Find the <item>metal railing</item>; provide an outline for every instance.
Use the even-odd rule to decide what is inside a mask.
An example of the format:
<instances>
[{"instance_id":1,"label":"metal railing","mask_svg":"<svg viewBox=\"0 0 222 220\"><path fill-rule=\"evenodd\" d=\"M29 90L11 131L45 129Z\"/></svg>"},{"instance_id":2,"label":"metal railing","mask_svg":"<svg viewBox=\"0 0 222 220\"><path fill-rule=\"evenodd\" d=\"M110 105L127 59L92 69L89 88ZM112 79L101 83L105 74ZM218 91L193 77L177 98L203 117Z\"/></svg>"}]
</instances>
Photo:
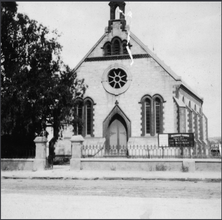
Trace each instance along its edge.
<instances>
[{"instance_id":1,"label":"metal railing","mask_svg":"<svg viewBox=\"0 0 222 220\"><path fill-rule=\"evenodd\" d=\"M219 149L219 144L211 144L208 150L208 153L199 150L192 147L180 146L182 147L175 147L161 146L161 147L153 145L146 145L140 146L142 145L118 146L112 146L106 147L103 145L83 145L81 149L81 154L82 158L90 158L88 157L97 158L117 157L130 158L210 158L221 159L221 153ZM35 158L35 149L14 149L6 148L1 150L1 158Z\"/></svg>"},{"instance_id":2,"label":"metal railing","mask_svg":"<svg viewBox=\"0 0 222 220\"><path fill-rule=\"evenodd\" d=\"M1 153L1 158L5 158L5 159L9 158L13 159L11 158L17 158L15 159L22 158L20 159L25 158L35 158L35 149L5 149L3 150L2 148Z\"/></svg>"},{"instance_id":3,"label":"metal railing","mask_svg":"<svg viewBox=\"0 0 222 220\"><path fill-rule=\"evenodd\" d=\"M105 150L105 146L97 145L83 145L81 148L81 154L83 158L86 157L103 157L104 155Z\"/></svg>"},{"instance_id":4,"label":"metal railing","mask_svg":"<svg viewBox=\"0 0 222 220\"><path fill-rule=\"evenodd\" d=\"M144 158L179 158L217 158L221 159L221 155L220 152L216 154L212 154L210 151L208 154L199 151L193 147L189 147L185 146L175 147L161 146L161 147L153 145L146 145L142 146L138 145L132 146L133 145L127 146L111 146L107 147L99 145L83 145L82 148L82 158L87 158L91 157L96 158L111 157Z\"/></svg>"}]
</instances>

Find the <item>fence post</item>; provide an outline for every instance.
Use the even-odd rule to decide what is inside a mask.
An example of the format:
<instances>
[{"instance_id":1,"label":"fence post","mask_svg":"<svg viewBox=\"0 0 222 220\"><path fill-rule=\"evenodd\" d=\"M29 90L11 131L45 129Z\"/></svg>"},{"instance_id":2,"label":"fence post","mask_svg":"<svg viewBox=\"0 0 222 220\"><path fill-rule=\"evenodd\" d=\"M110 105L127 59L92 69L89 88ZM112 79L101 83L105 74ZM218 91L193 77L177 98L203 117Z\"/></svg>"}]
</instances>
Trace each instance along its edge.
<instances>
[{"instance_id":1,"label":"fence post","mask_svg":"<svg viewBox=\"0 0 222 220\"><path fill-rule=\"evenodd\" d=\"M36 151L35 158L33 166L33 170L44 170L46 167L46 148L47 138L44 136L37 136L34 140L36 147Z\"/></svg>"},{"instance_id":2,"label":"fence post","mask_svg":"<svg viewBox=\"0 0 222 220\"><path fill-rule=\"evenodd\" d=\"M181 158L184 158L184 146L185 145L181 144Z\"/></svg>"},{"instance_id":3,"label":"fence post","mask_svg":"<svg viewBox=\"0 0 222 220\"><path fill-rule=\"evenodd\" d=\"M70 170L80 170L81 164L81 150L82 144L84 140L84 138L80 135L75 135L77 136L72 136L71 139L71 152L72 156L70 162Z\"/></svg>"}]
</instances>

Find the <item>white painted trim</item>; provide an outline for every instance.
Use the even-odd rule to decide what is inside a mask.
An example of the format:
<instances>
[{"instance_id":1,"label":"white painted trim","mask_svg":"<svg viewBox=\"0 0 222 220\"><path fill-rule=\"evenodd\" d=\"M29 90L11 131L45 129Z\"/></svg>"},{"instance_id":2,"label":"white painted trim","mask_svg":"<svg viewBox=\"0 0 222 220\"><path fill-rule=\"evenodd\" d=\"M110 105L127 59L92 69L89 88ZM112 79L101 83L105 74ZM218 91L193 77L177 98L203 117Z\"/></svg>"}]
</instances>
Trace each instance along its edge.
<instances>
[{"instance_id":1,"label":"white painted trim","mask_svg":"<svg viewBox=\"0 0 222 220\"><path fill-rule=\"evenodd\" d=\"M31 159L21 158L2 158L1 161L30 161L31 162L35 160L35 158Z\"/></svg>"},{"instance_id":2,"label":"white painted trim","mask_svg":"<svg viewBox=\"0 0 222 220\"><path fill-rule=\"evenodd\" d=\"M168 158L164 159L160 158L161 159L135 159L129 158L131 159L123 158L93 158L95 159L89 158L80 158L81 162L178 162L189 161L193 161L199 163L203 162L208 163L221 163L221 159L187 159L179 159L175 158L169 159Z\"/></svg>"}]
</instances>

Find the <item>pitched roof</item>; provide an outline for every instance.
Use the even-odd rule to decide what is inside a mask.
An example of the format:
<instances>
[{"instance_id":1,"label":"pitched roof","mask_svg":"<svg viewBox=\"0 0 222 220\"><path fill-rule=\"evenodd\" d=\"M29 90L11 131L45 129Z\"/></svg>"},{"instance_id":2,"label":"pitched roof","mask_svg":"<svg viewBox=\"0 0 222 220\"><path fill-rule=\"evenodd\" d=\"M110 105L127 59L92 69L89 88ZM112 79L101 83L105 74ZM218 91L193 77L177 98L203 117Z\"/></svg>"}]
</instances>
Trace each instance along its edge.
<instances>
[{"instance_id":1,"label":"pitched roof","mask_svg":"<svg viewBox=\"0 0 222 220\"><path fill-rule=\"evenodd\" d=\"M102 36L96 43L89 51L82 59L76 66L73 70L74 71L76 71L84 61L87 57L88 59L88 57L92 52L99 44L102 40L106 37L107 33L104 33Z\"/></svg>"},{"instance_id":2,"label":"pitched roof","mask_svg":"<svg viewBox=\"0 0 222 220\"><path fill-rule=\"evenodd\" d=\"M139 40L140 39L136 37L136 35L131 32L130 34L131 38L137 42L153 59L170 75L177 81L181 81L181 77L180 77L175 73L174 72L174 71L161 60L157 57L155 53L154 53L143 43Z\"/></svg>"},{"instance_id":3,"label":"pitched roof","mask_svg":"<svg viewBox=\"0 0 222 220\"><path fill-rule=\"evenodd\" d=\"M180 81L181 85L183 85L185 87L198 98L203 101L203 97L199 96L196 91L195 91L188 86L183 80L182 82L182 78L175 73L171 68L164 63L165 62L158 58L157 55L152 51L136 37L136 35L131 32L130 37L135 40L151 57L164 69L167 73L177 81Z\"/></svg>"}]
</instances>

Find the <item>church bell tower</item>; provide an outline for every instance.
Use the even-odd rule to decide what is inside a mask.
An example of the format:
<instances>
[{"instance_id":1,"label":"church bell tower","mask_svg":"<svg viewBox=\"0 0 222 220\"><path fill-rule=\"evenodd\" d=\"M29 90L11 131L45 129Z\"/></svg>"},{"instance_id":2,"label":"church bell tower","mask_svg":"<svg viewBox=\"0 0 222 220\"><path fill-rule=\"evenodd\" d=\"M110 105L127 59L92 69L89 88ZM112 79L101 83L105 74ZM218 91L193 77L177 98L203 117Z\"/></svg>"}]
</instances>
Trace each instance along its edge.
<instances>
[{"instance_id":1,"label":"church bell tower","mask_svg":"<svg viewBox=\"0 0 222 220\"><path fill-rule=\"evenodd\" d=\"M118 9L120 9L125 15L125 2L112 1L109 3L110 9L110 19L108 23L108 32L110 32L111 31L113 27L113 23L117 23L117 22L121 24L121 28L124 32L126 26L126 22L125 17L122 13L120 13Z\"/></svg>"}]
</instances>

